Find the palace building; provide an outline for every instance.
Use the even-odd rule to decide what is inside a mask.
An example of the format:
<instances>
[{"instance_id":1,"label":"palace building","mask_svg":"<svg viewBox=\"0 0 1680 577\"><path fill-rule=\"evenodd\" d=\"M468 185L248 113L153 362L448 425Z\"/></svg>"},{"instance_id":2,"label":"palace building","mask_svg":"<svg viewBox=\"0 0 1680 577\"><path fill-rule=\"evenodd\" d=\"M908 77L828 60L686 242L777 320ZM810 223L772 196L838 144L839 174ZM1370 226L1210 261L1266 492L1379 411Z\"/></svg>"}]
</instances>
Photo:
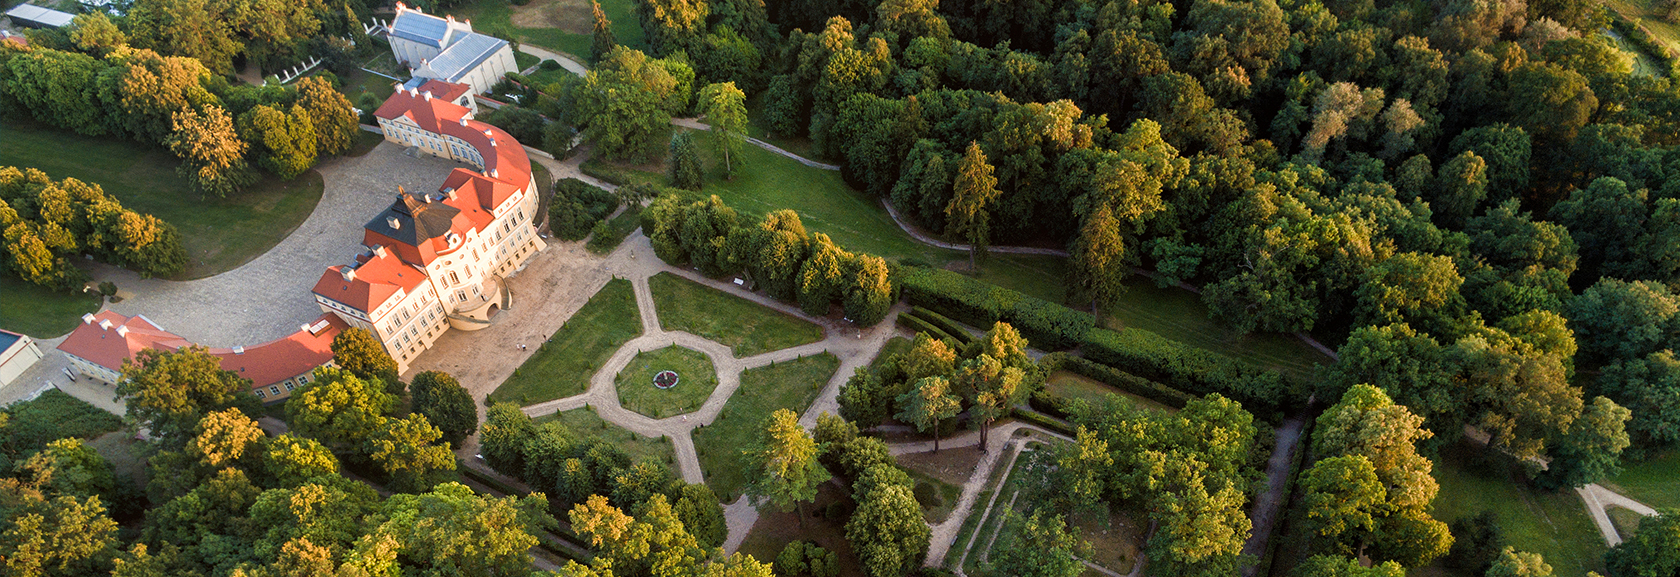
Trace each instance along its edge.
<instances>
[{"instance_id":1,"label":"palace building","mask_svg":"<svg viewBox=\"0 0 1680 577\"><path fill-rule=\"evenodd\" d=\"M473 32L470 21L457 21L451 16L439 18L398 2L396 17L390 22L388 39L396 60L409 68L412 77L419 79L432 79L469 86L472 93L486 93L509 72L519 72L510 44L505 40Z\"/></svg>"},{"instance_id":2,"label":"palace building","mask_svg":"<svg viewBox=\"0 0 1680 577\"><path fill-rule=\"evenodd\" d=\"M386 140L474 167L452 169L437 192L396 191L392 203L364 226L362 243L366 250L346 264L328 267L312 289L323 315L290 336L257 346L209 349L225 369L251 381L253 393L268 402L287 397L294 388L308 382L315 367L332 364L331 340L344 330L356 326L374 334L403 371L449 329L477 330L489 327L493 316L512 307L513 296L504 281L546 245L535 230L540 199L525 147L501 129L473 119L469 86L432 80L415 87L400 89L375 112ZM109 311L88 315L60 346L80 373L111 385L120 382L123 363L143 349L177 350L194 344L141 316L128 317Z\"/></svg>"},{"instance_id":3,"label":"palace building","mask_svg":"<svg viewBox=\"0 0 1680 577\"><path fill-rule=\"evenodd\" d=\"M374 113L387 140L433 155L470 164L476 169L454 168L437 193L418 193L399 189L391 206L365 225L363 244L369 249L352 263L328 268L314 287L315 298L323 311L339 315L347 324L371 331L385 346L402 371L448 329L478 330L489 326L491 316L512 306L512 295L503 281L545 246L533 227L539 212L537 189L525 148L501 129L473 119L473 110L456 102L464 87L433 80L418 87L399 90Z\"/></svg>"}]
</instances>

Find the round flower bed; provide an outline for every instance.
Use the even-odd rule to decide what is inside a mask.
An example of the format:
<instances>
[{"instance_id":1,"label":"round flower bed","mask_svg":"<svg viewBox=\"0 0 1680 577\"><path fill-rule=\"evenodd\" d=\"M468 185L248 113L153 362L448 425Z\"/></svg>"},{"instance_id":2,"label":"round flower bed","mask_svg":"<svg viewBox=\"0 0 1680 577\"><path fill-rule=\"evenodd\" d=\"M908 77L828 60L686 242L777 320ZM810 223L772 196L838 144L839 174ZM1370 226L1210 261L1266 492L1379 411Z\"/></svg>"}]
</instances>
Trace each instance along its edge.
<instances>
[{"instance_id":1,"label":"round flower bed","mask_svg":"<svg viewBox=\"0 0 1680 577\"><path fill-rule=\"evenodd\" d=\"M656 374L653 379L653 383L656 388L663 389L670 389L678 384L679 378L676 372L668 370L664 370Z\"/></svg>"}]
</instances>

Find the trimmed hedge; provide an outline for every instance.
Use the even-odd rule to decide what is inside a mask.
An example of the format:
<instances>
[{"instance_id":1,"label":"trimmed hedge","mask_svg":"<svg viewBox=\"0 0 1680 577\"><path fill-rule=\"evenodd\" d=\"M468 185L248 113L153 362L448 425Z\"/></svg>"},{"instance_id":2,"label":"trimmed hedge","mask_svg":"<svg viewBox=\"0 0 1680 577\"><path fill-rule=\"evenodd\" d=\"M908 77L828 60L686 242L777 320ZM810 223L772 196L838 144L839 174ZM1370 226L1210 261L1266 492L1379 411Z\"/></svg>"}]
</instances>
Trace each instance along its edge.
<instances>
[{"instance_id":1,"label":"trimmed hedge","mask_svg":"<svg viewBox=\"0 0 1680 577\"><path fill-rule=\"evenodd\" d=\"M998 321L1009 322L1036 348L1049 351L1070 349L1080 345L1088 331L1094 327L1095 320L1092 316L1012 290L982 282L954 272L924 267L903 267L898 272L898 283L906 300L913 306L923 307L976 327L988 328Z\"/></svg>"},{"instance_id":2,"label":"trimmed hedge","mask_svg":"<svg viewBox=\"0 0 1680 577\"><path fill-rule=\"evenodd\" d=\"M955 321L945 316L923 307L912 307L908 315L914 316L944 331L961 344L966 345L974 340L973 335Z\"/></svg>"},{"instance_id":3,"label":"trimmed hedge","mask_svg":"<svg viewBox=\"0 0 1680 577\"><path fill-rule=\"evenodd\" d=\"M1097 328L1088 332L1082 350L1083 357L1178 389L1197 396L1216 393L1232 398L1256 415L1268 415L1277 411L1287 395L1294 396L1280 374L1251 367L1229 357L1167 339L1149 331L1130 328L1120 331Z\"/></svg>"},{"instance_id":4,"label":"trimmed hedge","mask_svg":"<svg viewBox=\"0 0 1680 577\"><path fill-rule=\"evenodd\" d=\"M1015 407L1012 412L1012 416L1022 421L1042 427L1069 437L1077 437L1077 432L1074 426L1069 423L1030 409Z\"/></svg>"},{"instance_id":5,"label":"trimmed hedge","mask_svg":"<svg viewBox=\"0 0 1680 577\"><path fill-rule=\"evenodd\" d=\"M1175 408L1183 408L1187 402L1197 397L1185 392L1088 359L1059 352L1044 356L1039 363L1048 371L1065 370L1103 383L1132 394Z\"/></svg>"},{"instance_id":6,"label":"trimmed hedge","mask_svg":"<svg viewBox=\"0 0 1680 577\"><path fill-rule=\"evenodd\" d=\"M896 318L896 323L900 326L914 333L926 333L936 340L955 340L955 337L948 334L942 329L931 324L924 319L906 314L901 314Z\"/></svg>"}]
</instances>

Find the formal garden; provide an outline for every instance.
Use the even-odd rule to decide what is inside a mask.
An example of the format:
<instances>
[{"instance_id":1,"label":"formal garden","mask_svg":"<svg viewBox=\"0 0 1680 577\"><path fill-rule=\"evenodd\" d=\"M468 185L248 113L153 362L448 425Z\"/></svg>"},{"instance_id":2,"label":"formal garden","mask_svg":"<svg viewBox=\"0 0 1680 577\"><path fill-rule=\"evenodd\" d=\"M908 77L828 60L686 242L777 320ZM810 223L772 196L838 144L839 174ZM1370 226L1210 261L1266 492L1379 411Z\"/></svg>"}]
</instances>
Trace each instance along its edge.
<instances>
[{"instance_id":1,"label":"formal garden","mask_svg":"<svg viewBox=\"0 0 1680 577\"><path fill-rule=\"evenodd\" d=\"M693 431L694 444L709 486L725 501L734 501L751 479L751 472L742 466L742 450L754 443L766 417L779 409L788 409L802 414L834 374L839 365L839 359L832 354L826 353L772 364L743 371L740 376L740 386L713 423Z\"/></svg>"},{"instance_id":2,"label":"formal garden","mask_svg":"<svg viewBox=\"0 0 1680 577\"><path fill-rule=\"evenodd\" d=\"M537 351L488 397L490 402L513 402L521 406L583 394L589 387L590 380L603 363L626 342L642 333L642 327L630 280L613 278L544 343L538 346Z\"/></svg>"},{"instance_id":3,"label":"formal garden","mask_svg":"<svg viewBox=\"0 0 1680 577\"><path fill-rule=\"evenodd\" d=\"M616 375L614 383L621 406L632 411L657 419L693 412L706 402L719 383L713 362L704 353L672 344L668 347L640 352Z\"/></svg>"},{"instance_id":4,"label":"formal garden","mask_svg":"<svg viewBox=\"0 0 1680 577\"><path fill-rule=\"evenodd\" d=\"M818 341L824 337L822 328L808 321L766 308L741 297L682 278L667 271L648 278L662 327L668 331L682 331L728 346L738 359Z\"/></svg>"}]
</instances>

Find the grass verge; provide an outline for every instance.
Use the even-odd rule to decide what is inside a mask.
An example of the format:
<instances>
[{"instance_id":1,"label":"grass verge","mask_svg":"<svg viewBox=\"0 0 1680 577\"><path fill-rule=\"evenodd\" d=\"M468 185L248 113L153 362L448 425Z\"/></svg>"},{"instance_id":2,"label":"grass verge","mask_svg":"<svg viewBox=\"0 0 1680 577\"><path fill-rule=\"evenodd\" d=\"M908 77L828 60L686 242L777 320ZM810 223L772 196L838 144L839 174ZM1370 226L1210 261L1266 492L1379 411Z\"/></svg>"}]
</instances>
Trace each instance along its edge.
<instances>
[{"instance_id":1,"label":"grass verge","mask_svg":"<svg viewBox=\"0 0 1680 577\"><path fill-rule=\"evenodd\" d=\"M623 279L613 279L602 288L561 327L551 338L488 397L489 402L513 402L522 406L581 394L588 389L589 380L605 361L624 343L641 334L641 324L630 281Z\"/></svg>"},{"instance_id":2,"label":"grass verge","mask_svg":"<svg viewBox=\"0 0 1680 577\"><path fill-rule=\"evenodd\" d=\"M693 412L701 406L716 388L718 381L715 369L709 357L697 351L673 345L668 347L639 353L616 377L615 382L620 403L625 408L653 418L660 418ZM676 372L680 380L673 388L661 389L653 384L655 375L667 370Z\"/></svg>"},{"instance_id":3,"label":"grass verge","mask_svg":"<svg viewBox=\"0 0 1680 577\"><path fill-rule=\"evenodd\" d=\"M524 6L512 6L505 0L480 0L441 10L458 18L473 20L475 31L518 39L523 42L576 56L585 61L590 53L592 41L590 30L590 3L582 0L536 0ZM618 44L645 50L644 37L631 0L602 0L601 5L611 22L615 38ZM516 20L532 24L528 27L514 24Z\"/></svg>"},{"instance_id":4,"label":"grass verge","mask_svg":"<svg viewBox=\"0 0 1680 577\"><path fill-rule=\"evenodd\" d=\"M746 357L818 341L824 337L822 328L812 323L766 307L727 292L706 286L668 272L662 272L648 279L661 324L666 331L684 331L729 346L737 357Z\"/></svg>"},{"instance_id":5,"label":"grass verge","mask_svg":"<svg viewBox=\"0 0 1680 577\"><path fill-rule=\"evenodd\" d=\"M1680 450L1671 450L1655 454L1642 462L1632 463L1625 463L1622 473L1612 480L1603 484L1609 488L1654 508L1680 508Z\"/></svg>"},{"instance_id":6,"label":"grass verge","mask_svg":"<svg viewBox=\"0 0 1680 577\"><path fill-rule=\"evenodd\" d=\"M601 418L594 410L588 407L559 412L533 419L538 423L557 421L565 425L574 435L584 438L597 439L620 448L637 460L650 459L657 460L675 468L674 450L669 439L664 437L656 438L645 437L608 422Z\"/></svg>"},{"instance_id":7,"label":"grass verge","mask_svg":"<svg viewBox=\"0 0 1680 577\"><path fill-rule=\"evenodd\" d=\"M745 370L740 376L740 385L715 421L694 431L693 440L707 483L723 502L733 502L741 493L748 482L747 473L740 465L741 451L753 444L765 419L776 410L787 409L802 413L808 407L839 367L839 359L829 352L817 355Z\"/></svg>"},{"instance_id":8,"label":"grass verge","mask_svg":"<svg viewBox=\"0 0 1680 577\"><path fill-rule=\"evenodd\" d=\"M100 298L79 292L55 291L27 282L7 271L0 274L0 329L21 333L36 338L54 338L68 333L79 323L82 315L95 312L100 308Z\"/></svg>"},{"instance_id":9,"label":"grass verge","mask_svg":"<svg viewBox=\"0 0 1680 577\"><path fill-rule=\"evenodd\" d=\"M190 261L180 279L201 278L236 268L272 248L307 218L321 198L324 184L320 173L312 170L290 181L268 177L249 190L223 198L202 198L189 191L188 185L174 171L179 162L169 151L115 138L82 136L29 122L9 119L0 125L0 164L41 169L55 180L70 177L99 185L129 209L154 215L179 229Z\"/></svg>"}]
</instances>

